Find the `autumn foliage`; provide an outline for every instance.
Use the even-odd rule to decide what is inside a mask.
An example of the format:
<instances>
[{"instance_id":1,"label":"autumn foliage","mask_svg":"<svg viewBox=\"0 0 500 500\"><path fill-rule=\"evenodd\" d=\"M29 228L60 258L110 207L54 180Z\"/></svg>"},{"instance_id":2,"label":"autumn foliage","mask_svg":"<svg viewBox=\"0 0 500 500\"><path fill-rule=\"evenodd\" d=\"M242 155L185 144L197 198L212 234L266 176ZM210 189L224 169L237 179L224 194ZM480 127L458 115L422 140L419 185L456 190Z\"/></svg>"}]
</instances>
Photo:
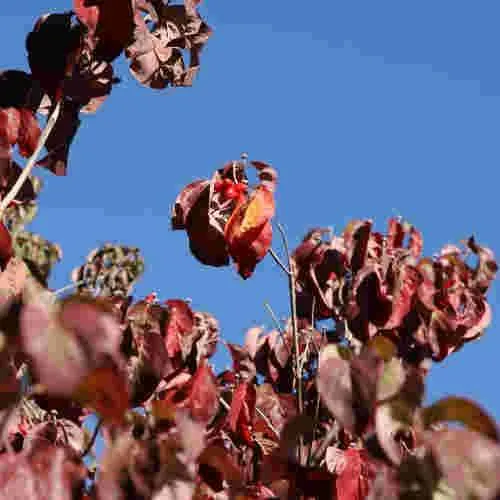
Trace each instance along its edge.
<instances>
[{"instance_id":1,"label":"autumn foliage","mask_svg":"<svg viewBox=\"0 0 500 500\"><path fill-rule=\"evenodd\" d=\"M139 248L109 243L92 251L72 273L72 291L48 289L50 268L63 257L60 247L23 228L35 217L41 183L31 172L35 165L66 176L71 144L84 113L95 113L119 82L112 65L122 55L128 60L131 75L146 87L191 86L199 69L201 51L212 32L199 13L197 0L74 0L71 12L42 15L25 38L30 73L7 69L0 76L0 498L75 500L274 499L383 500L400 499L500 499L500 435L496 422L476 402L454 395L428 406L424 404L426 378L432 366L481 336L492 320L486 295L498 269L493 252L470 237L458 246L448 245L433 257L425 257L422 232L401 218L391 218L385 231L376 230L372 220L354 220L339 235L326 228L311 228L292 252L282 227L274 224L278 173L270 164L243 157L227 163L205 179L191 180L172 203L171 229L185 231L190 252L200 264L217 267L233 265L243 279L250 278L263 258L271 256L288 279L291 309L287 322L273 317L275 329L250 328L240 344L223 342L218 319L182 298L133 297L133 287L145 269ZM233 367L217 374L209 361L219 347L229 350ZM91 437L82 424L93 414L99 422ZM271 250L276 226L284 243L283 251ZM106 445L102 456L93 455L96 437ZM24 168L13 160L16 154L28 159Z\"/></svg>"}]
</instances>

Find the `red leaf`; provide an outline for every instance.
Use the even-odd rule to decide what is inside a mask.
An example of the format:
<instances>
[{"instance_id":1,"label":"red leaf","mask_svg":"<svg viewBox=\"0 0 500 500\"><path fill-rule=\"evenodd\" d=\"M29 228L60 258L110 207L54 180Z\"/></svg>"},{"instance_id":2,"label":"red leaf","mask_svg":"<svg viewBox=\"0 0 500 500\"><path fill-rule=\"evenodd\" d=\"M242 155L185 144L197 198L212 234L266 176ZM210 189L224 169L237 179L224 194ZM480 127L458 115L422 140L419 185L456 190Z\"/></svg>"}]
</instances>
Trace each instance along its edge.
<instances>
[{"instance_id":1,"label":"red leaf","mask_svg":"<svg viewBox=\"0 0 500 500\"><path fill-rule=\"evenodd\" d=\"M372 225L372 221L370 220L363 221L359 220L354 220L348 224L343 233L344 242L347 252L347 259L354 274L364 267Z\"/></svg>"},{"instance_id":2,"label":"red leaf","mask_svg":"<svg viewBox=\"0 0 500 500\"><path fill-rule=\"evenodd\" d=\"M384 327L384 329L391 329L398 328L401 324L403 320L410 311L412 306L413 300L421 280L417 270L413 267L408 265L401 265L397 281L396 288L393 294L392 303L392 312L390 317Z\"/></svg>"},{"instance_id":3,"label":"red leaf","mask_svg":"<svg viewBox=\"0 0 500 500\"><path fill-rule=\"evenodd\" d=\"M362 449L354 449L352 448L345 451L342 458L342 465L336 469L337 480L336 481L336 500L363 500L367 497L376 474L376 468L374 464L371 460L366 450Z\"/></svg>"},{"instance_id":4,"label":"red leaf","mask_svg":"<svg viewBox=\"0 0 500 500\"><path fill-rule=\"evenodd\" d=\"M405 232L401 223L399 219L391 218L388 224L388 231L386 241L386 248L391 251L397 248L401 248L404 242Z\"/></svg>"},{"instance_id":5,"label":"red leaf","mask_svg":"<svg viewBox=\"0 0 500 500\"><path fill-rule=\"evenodd\" d=\"M253 424L256 402L256 391L253 384L244 382L239 385L234 392L230 410L227 417L229 428L249 445L253 442L250 432L251 427Z\"/></svg>"},{"instance_id":6,"label":"red leaf","mask_svg":"<svg viewBox=\"0 0 500 500\"><path fill-rule=\"evenodd\" d=\"M41 134L41 131L37 120L32 111L24 108L23 107L20 111L21 122L20 123L18 141L19 152L22 156L27 157L31 156L34 152Z\"/></svg>"},{"instance_id":7,"label":"red leaf","mask_svg":"<svg viewBox=\"0 0 500 500\"><path fill-rule=\"evenodd\" d=\"M169 314L167 322L165 326L165 339L168 356L173 359L180 354L182 354L182 337L188 335L192 332L194 325L194 317L193 312L187 302L176 299L165 301L169 309Z\"/></svg>"},{"instance_id":8,"label":"red leaf","mask_svg":"<svg viewBox=\"0 0 500 500\"><path fill-rule=\"evenodd\" d=\"M412 226L410 232L410 239L408 245L409 250L411 255L415 258L419 258L421 256L423 245L423 238L421 232Z\"/></svg>"},{"instance_id":9,"label":"red leaf","mask_svg":"<svg viewBox=\"0 0 500 500\"><path fill-rule=\"evenodd\" d=\"M10 233L2 222L0 222L0 264L3 268L13 255L12 240Z\"/></svg>"},{"instance_id":10,"label":"red leaf","mask_svg":"<svg viewBox=\"0 0 500 500\"><path fill-rule=\"evenodd\" d=\"M7 144L12 146L17 143L19 135L19 131L21 124L21 117L20 110L12 107L0 109L0 136Z\"/></svg>"}]
</instances>

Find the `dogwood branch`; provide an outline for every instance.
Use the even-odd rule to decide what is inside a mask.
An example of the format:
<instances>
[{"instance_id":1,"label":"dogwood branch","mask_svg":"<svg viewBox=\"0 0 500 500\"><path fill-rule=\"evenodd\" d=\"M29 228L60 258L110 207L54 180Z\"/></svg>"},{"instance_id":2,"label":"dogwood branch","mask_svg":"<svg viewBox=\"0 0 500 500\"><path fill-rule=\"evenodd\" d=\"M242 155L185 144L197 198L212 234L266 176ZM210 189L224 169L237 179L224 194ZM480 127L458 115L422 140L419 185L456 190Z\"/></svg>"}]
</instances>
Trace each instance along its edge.
<instances>
[{"instance_id":1,"label":"dogwood branch","mask_svg":"<svg viewBox=\"0 0 500 500\"><path fill-rule=\"evenodd\" d=\"M0 218L2 217L4 212L8 206L16 197L25 182L28 178L44 146L58 119L62 105L60 100L56 105L52 113L47 120L46 124L41 134L34 152L28 160L23 170L10 190L0 202Z\"/></svg>"}]
</instances>

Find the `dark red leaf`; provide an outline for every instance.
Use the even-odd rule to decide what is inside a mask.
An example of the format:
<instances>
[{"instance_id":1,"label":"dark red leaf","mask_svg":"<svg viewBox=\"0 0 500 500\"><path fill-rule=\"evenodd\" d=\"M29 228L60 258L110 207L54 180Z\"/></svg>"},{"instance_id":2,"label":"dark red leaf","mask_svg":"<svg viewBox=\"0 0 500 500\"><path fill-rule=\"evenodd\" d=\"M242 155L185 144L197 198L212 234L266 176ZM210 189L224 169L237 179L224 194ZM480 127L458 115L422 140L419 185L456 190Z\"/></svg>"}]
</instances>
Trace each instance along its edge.
<instances>
[{"instance_id":1,"label":"dark red leaf","mask_svg":"<svg viewBox=\"0 0 500 500\"><path fill-rule=\"evenodd\" d=\"M178 196L173 207L171 219L172 227L175 230L186 229L186 225L189 214L192 208L198 201L203 192L209 189L209 181L203 180L198 180L191 183L184 188Z\"/></svg>"},{"instance_id":2,"label":"dark red leaf","mask_svg":"<svg viewBox=\"0 0 500 500\"><path fill-rule=\"evenodd\" d=\"M17 109L24 108L30 109L34 111L37 109L42 98L42 92L37 83L31 76L23 71L15 70L0 71L0 108L8 108L12 107Z\"/></svg>"},{"instance_id":3,"label":"dark red leaf","mask_svg":"<svg viewBox=\"0 0 500 500\"><path fill-rule=\"evenodd\" d=\"M372 226L372 220L360 221L362 220L355 220L348 224L343 233L344 242L347 253L347 259L352 272L356 273L364 266L368 248L368 244Z\"/></svg>"},{"instance_id":4,"label":"dark red leaf","mask_svg":"<svg viewBox=\"0 0 500 500\"><path fill-rule=\"evenodd\" d=\"M29 33L26 39L26 46L28 53L28 60L33 76L52 100L59 100L62 96L64 79L72 74L74 66L78 59L80 54L82 39L81 26L72 24L72 12L62 14L47 14L39 18L35 24L33 31Z\"/></svg>"},{"instance_id":5,"label":"dark red leaf","mask_svg":"<svg viewBox=\"0 0 500 500\"><path fill-rule=\"evenodd\" d=\"M107 0L103 1L93 0L73 0L73 8L80 21L88 28L88 35L92 40L94 47L94 52L96 59L110 62L120 55L124 48L129 44L132 37L134 26L134 14L131 0Z\"/></svg>"}]
</instances>

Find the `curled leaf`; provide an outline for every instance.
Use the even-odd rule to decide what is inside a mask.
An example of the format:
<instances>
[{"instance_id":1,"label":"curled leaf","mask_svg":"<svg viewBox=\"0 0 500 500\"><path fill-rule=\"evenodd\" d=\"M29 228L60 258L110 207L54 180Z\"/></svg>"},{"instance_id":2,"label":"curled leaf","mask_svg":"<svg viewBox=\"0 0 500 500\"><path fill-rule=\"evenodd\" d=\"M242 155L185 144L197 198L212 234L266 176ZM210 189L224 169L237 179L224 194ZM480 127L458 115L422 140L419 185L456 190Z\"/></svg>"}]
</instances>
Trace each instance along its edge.
<instances>
[{"instance_id":1,"label":"curled leaf","mask_svg":"<svg viewBox=\"0 0 500 500\"><path fill-rule=\"evenodd\" d=\"M500 441L498 428L495 421L476 403L470 400L459 397L451 396L442 399L433 404L422 411L423 424L428 428L436 423L447 422L456 422L464 424L469 429L477 432L495 441Z\"/></svg>"}]
</instances>

